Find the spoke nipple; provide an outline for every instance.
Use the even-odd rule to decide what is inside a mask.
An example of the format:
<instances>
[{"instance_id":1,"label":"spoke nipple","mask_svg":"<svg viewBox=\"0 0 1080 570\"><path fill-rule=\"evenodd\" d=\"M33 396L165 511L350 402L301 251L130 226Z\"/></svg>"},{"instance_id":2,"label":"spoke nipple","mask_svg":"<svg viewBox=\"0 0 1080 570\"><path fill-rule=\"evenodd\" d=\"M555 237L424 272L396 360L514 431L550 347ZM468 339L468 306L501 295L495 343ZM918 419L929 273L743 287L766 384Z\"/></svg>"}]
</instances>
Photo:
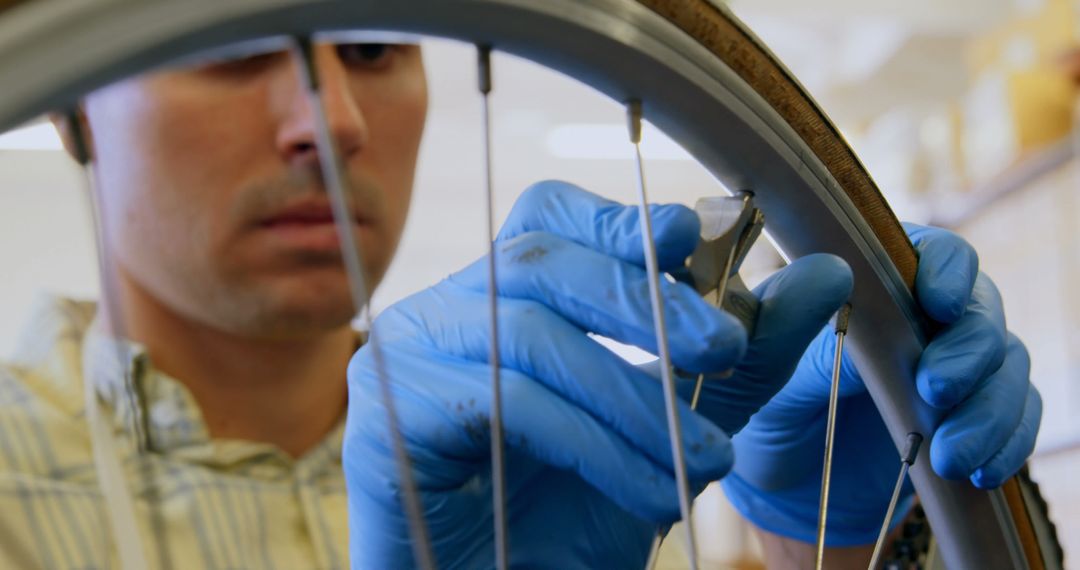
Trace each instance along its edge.
<instances>
[{"instance_id":1,"label":"spoke nipple","mask_svg":"<svg viewBox=\"0 0 1080 570\"><path fill-rule=\"evenodd\" d=\"M320 85L318 75L318 68L315 60L314 43L310 35L299 35L293 37L296 58L297 56L300 60L301 66L301 78L304 82L305 88L310 92L314 93L320 89Z\"/></svg>"},{"instance_id":2,"label":"spoke nipple","mask_svg":"<svg viewBox=\"0 0 1080 570\"><path fill-rule=\"evenodd\" d=\"M87 134L83 128L81 112L78 106L73 106L63 113L63 121L73 145L73 152L74 158L80 166L87 166L90 162L89 144Z\"/></svg>"},{"instance_id":3,"label":"spoke nipple","mask_svg":"<svg viewBox=\"0 0 1080 570\"><path fill-rule=\"evenodd\" d=\"M640 144L642 137L642 104L640 100L634 99L627 102L628 121L630 140L633 144Z\"/></svg>"},{"instance_id":4,"label":"spoke nipple","mask_svg":"<svg viewBox=\"0 0 1080 570\"><path fill-rule=\"evenodd\" d=\"M846 335L847 333L849 321L852 309L852 305L848 303L841 307L837 313L834 320L835 324L835 332L839 335L841 334Z\"/></svg>"},{"instance_id":5,"label":"spoke nipple","mask_svg":"<svg viewBox=\"0 0 1080 570\"><path fill-rule=\"evenodd\" d=\"M484 95L489 95L492 89L491 54L492 48L489 44L481 44L477 46L478 50L478 87L480 92Z\"/></svg>"},{"instance_id":6,"label":"spoke nipple","mask_svg":"<svg viewBox=\"0 0 1080 570\"><path fill-rule=\"evenodd\" d=\"M913 432L908 434L904 450L902 456L902 461L908 465L913 465L918 453L919 448L923 440L923 435Z\"/></svg>"}]
</instances>

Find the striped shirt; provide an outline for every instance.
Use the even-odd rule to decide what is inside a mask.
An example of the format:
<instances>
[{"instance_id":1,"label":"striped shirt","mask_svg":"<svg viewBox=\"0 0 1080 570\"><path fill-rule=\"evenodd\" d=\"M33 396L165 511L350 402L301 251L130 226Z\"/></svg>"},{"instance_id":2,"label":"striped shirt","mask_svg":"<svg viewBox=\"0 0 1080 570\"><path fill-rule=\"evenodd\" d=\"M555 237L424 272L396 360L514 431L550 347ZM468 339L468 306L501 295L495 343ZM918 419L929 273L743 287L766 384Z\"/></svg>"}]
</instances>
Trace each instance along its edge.
<instances>
[{"instance_id":1,"label":"striped shirt","mask_svg":"<svg viewBox=\"0 0 1080 570\"><path fill-rule=\"evenodd\" d=\"M322 443L298 460L269 444L211 438L194 399L182 383L153 369L144 349L134 344L117 345L94 327L94 304L51 298L37 309L10 362L0 366L0 569L103 569L120 567L96 474L84 405L83 382L91 380L110 414L150 566L177 569L341 569L348 568L347 503L340 453L344 419ZM120 368L120 361L129 367L130 390ZM84 352L87 358L89 380L83 377Z\"/></svg>"}]
</instances>

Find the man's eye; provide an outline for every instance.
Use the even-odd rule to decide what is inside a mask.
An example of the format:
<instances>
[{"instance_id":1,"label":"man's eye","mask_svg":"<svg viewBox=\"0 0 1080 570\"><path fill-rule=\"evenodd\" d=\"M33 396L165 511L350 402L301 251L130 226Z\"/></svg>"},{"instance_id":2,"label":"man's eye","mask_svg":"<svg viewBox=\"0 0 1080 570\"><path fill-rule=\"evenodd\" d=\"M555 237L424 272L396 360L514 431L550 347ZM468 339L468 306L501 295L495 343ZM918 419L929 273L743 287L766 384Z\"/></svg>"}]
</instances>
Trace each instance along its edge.
<instances>
[{"instance_id":1,"label":"man's eye","mask_svg":"<svg viewBox=\"0 0 1080 570\"><path fill-rule=\"evenodd\" d=\"M342 44L335 46L339 57L346 65L372 69L381 69L390 63L394 54L394 46L389 44L369 43L359 43L355 44Z\"/></svg>"}]
</instances>

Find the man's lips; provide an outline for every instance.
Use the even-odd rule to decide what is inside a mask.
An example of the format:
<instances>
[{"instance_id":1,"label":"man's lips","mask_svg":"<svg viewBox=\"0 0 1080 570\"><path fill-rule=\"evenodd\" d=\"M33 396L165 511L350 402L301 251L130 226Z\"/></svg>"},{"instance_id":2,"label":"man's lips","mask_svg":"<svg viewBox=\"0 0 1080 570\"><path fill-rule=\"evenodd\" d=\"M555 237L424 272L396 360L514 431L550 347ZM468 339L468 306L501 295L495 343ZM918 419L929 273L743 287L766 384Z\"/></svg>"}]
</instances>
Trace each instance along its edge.
<instances>
[{"instance_id":1,"label":"man's lips","mask_svg":"<svg viewBox=\"0 0 1080 570\"><path fill-rule=\"evenodd\" d=\"M282 246L291 249L313 250L327 252L336 252L340 250L340 241L334 219L332 207L326 203L306 202L289 207L261 221L258 226L266 232L273 241ZM351 219L354 235L362 228L369 225L368 220L354 212Z\"/></svg>"},{"instance_id":2,"label":"man's lips","mask_svg":"<svg viewBox=\"0 0 1080 570\"><path fill-rule=\"evenodd\" d=\"M273 215L262 220L260 225L266 227L285 225L317 225L334 223L333 209L328 203L314 202L307 202L294 205L278 212ZM349 214L354 224L363 224L367 221L361 214L355 210Z\"/></svg>"}]
</instances>

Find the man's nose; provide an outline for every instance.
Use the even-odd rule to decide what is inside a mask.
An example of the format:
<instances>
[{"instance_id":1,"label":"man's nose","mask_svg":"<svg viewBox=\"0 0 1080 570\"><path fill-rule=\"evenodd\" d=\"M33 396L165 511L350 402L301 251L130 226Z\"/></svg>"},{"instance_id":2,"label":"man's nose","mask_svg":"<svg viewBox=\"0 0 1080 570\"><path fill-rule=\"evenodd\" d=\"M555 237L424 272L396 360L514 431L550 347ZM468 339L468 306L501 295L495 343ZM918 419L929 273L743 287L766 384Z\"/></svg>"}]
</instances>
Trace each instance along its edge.
<instances>
[{"instance_id":1,"label":"man's nose","mask_svg":"<svg viewBox=\"0 0 1080 570\"><path fill-rule=\"evenodd\" d=\"M348 71L338 56L335 46L322 44L314 47L314 62L319 79L319 90L329 132L343 161L347 161L356 154L367 144L368 128L357 97L355 80L350 78ZM288 115L279 130L277 145L279 151L287 162L294 165L314 167L318 165L318 126L309 93L301 80L298 62L294 60L290 78L292 82Z\"/></svg>"}]
</instances>

